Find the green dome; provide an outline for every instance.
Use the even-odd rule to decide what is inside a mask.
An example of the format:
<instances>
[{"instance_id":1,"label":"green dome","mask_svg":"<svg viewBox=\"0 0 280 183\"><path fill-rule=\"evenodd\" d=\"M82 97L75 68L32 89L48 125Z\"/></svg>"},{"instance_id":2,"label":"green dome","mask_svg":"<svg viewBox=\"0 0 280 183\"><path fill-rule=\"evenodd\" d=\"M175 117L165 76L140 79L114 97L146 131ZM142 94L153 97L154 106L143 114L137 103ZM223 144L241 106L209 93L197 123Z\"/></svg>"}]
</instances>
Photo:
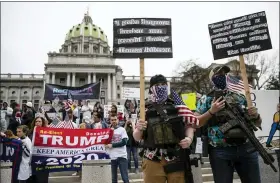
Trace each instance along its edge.
<instances>
[{"instance_id":1,"label":"green dome","mask_svg":"<svg viewBox=\"0 0 280 183\"><path fill-rule=\"evenodd\" d=\"M94 39L100 39L103 41L107 43L108 42L107 37L102 29L96 25L92 23L92 21L91 17L87 14L85 14L83 21L79 24L74 26L70 29L66 35L66 36L65 40L69 40L72 38L81 37L79 36L91 37Z\"/></svg>"}]
</instances>

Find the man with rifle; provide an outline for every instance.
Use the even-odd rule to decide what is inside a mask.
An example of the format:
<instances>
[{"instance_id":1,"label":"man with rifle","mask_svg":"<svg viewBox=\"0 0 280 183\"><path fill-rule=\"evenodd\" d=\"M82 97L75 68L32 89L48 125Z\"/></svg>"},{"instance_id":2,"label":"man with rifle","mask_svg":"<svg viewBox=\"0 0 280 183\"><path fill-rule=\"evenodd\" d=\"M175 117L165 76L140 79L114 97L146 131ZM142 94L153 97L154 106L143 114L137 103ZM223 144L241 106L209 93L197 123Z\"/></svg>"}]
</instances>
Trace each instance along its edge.
<instances>
[{"instance_id":1,"label":"man with rifle","mask_svg":"<svg viewBox=\"0 0 280 183\"><path fill-rule=\"evenodd\" d=\"M146 110L145 119L141 119L137 122L136 127L133 133L133 137L137 141L143 140L143 161L142 165L144 181L146 183L172 183L193 183L193 177L191 172L190 153L189 147L193 139L194 129L189 125L196 125L198 121L194 114L188 116L187 119L181 115L182 113L180 106L183 107L183 105L176 104L174 100L178 102L179 96L172 91L174 101L168 97L168 87L166 78L162 75L154 75L150 81L150 93L152 97L152 101L146 102L145 108Z\"/></svg>"},{"instance_id":2,"label":"man with rifle","mask_svg":"<svg viewBox=\"0 0 280 183\"><path fill-rule=\"evenodd\" d=\"M211 70L209 77L211 82L214 86L214 90L207 95L203 96L198 102L197 106L196 115L200 121L200 126L207 125L207 133L203 136L207 136L209 157L215 183L232 183L234 170L236 170L242 182L243 183L261 183L258 159L258 152L264 159L266 163L272 165L273 159L263 148L254 135L255 125L260 127L262 120L255 107L252 107L244 110L243 108L247 106L246 99L244 95L238 93L239 85L235 83L235 88L229 87L229 82L227 74L230 72L230 68L226 66L219 66Z\"/></svg>"}]
</instances>

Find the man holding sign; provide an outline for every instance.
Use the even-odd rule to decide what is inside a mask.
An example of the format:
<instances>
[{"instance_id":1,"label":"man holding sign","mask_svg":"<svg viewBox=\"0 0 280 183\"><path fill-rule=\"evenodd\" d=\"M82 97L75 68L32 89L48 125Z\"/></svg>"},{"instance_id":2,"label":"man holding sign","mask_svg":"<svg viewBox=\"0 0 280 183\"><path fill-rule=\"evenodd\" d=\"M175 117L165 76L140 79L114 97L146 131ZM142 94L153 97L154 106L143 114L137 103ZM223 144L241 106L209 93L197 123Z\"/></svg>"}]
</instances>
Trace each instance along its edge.
<instances>
[{"instance_id":1,"label":"man holding sign","mask_svg":"<svg viewBox=\"0 0 280 183\"><path fill-rule=\"evenodd\" d=\"M179 96L174 91L172 94L174 101L168 97L168 87L166 78L162 75L156 75L150 79L150 93L152 97L152 101L147 102L145 107L146 111L145 119L140 119L136 126L136 128L133 133L133 137L137 141L143 140L143 148L144 146L143 157L144 157L142 167L144 175L144 182L147 183L172 183L193 183L193 179L190 167L190 161L188 151L188 149L193 140L194 130L191 126L186 127L185 123L188 125L195 125L199 121L183 103ZM183 114L188 114L185 119Z\"/></svg>"},{"instance_id":2,"label":"man holding sign","mask_svg":"<svg viewBox=\"0 0 280 183\"><path fill-rule=\"evenodd\" d=\"M211 71L209 77L216 90L221 90L225 92L224 96L216 96L213 90L208 96L204 95L198 102L196 112L201 126L207 125L207 133L209 145L208 147L209 153L209 157L215 183L232 183L234 168L236 170L243 183L260 183L260 172L258 162L258 152L250 153L247 152L252 146L240 128L233 129L234 131L223 134L218 127L227 122L228 118L227 116L229 111L225 107L225 100L221 99L224 98L228 101L234 102L240 105L247 105L245 96L239 94L228 90L227 75L226 75L230 70L230 68L226 66L218 66ZM248 109L248 113L256 124L261 124L261 119L255 107L253 107Z\"/></svg>"}]
</instances>

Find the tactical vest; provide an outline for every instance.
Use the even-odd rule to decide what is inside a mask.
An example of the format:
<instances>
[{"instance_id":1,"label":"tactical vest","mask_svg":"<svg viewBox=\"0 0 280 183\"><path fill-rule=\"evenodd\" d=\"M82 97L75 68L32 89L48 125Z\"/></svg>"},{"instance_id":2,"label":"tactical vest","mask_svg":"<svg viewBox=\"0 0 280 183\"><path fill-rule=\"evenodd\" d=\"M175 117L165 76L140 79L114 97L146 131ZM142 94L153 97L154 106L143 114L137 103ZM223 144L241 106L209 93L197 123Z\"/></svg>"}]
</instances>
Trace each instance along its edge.
<instances>
[{"instance_id":1,"label":"tactical vest","mask_svg":"<svg viewBox=\"0 0 280 183\"><path fill-rule=\"evenodd\" d=\"M175 135L174 124L164 120L152 105L151 104L145 107L149 109L146 112L147 127L145 131L144 132L144 141L143 146L146 148L156 148L167 149L171 147L175 147L179 142L180 141L177 135ZM168 102L162 106L163 111L167 114L170 119L178 117L178 112L173 103L172 102Z\"/></svg>"}]
</instances>

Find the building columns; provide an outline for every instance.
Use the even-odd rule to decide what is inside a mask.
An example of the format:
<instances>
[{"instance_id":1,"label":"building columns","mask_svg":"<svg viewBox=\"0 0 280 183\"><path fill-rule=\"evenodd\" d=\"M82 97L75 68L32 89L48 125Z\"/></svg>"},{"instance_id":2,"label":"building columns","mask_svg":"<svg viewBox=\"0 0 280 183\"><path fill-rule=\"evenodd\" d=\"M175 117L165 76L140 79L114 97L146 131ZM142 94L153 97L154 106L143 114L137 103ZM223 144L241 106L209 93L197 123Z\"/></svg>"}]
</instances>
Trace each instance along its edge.
<instances>
[{"instance_id":1,"label":"building columns","mask_svg":"<svg viewBox=\"0 0 280 183\"><path fill-rule=\"evenodd\" d=\"M52 84L55 84L55 73L53 71L52 76Z\"/></svg>"},{"instance_id":2,"label":"building columns","mask_svg":"<svg viewBox=\"0 0 280 183\"><path fill-rule=\"evenodd\" d=\"M33 87L30 87L30 100L33 104L33 99L32 101L33 97Z\"/></svg>"},{"instance_id":3,"label":"building columns","mask_svg":"<svg viewBox=\"0 0 280 183\"><path fill-rule=\"evenodd\" d=\"M6 87L6 102L10 103L9 102L8 100L9 94L9 87Z\"/></svg>"},{"instance_id":4,"label":"building columns","mask_svg":"<svg viewBox=\"0 0 280 183\"><path fill-rule=\"evenodd\" d=\"M70 86L70 82L71 78L70 77L70 73L67 73L67 86Z\"/></svg>"},{"instance_id":5,"label":"building columns","mask_svg":"<svg viewBox=\"0 0 280 183\"><path fill-rule=\"evenodd\" d=\"M111 99L111 73L108 73L107 84L107 101L110 101Z\"/></svg>"},{"instance_id":6,"label":"building columns","mask_svg":"<svg viewBox=\"0 0 280 183\"><path fill-rule=\"evenodd\" d=\"M45 81L47 84L50 83L50 74L51 73L47 72L46 71L45 78L46 76Z\"/></svg>"},{"instance_id":7,"label":"building columns","mask_svg":"<svg viewBox=\"0 0 280 183\"><path fill-rule=\"evenodd\" d=\"M18 104L22 105L21 104L21 100L20 102L21 96L21 87L19 87L18 92Z\"/></svg>"},{"instance_id":8,"label":"building columns","mask_svg":"<svg viewBox=\"0 0 280 183\"><path fill-rule=\"evenodd\" d=\"M117 94L116 89L116 76L117 75L113 74L112 83L113 81L112 86L112 99L115 103L116 99L116 92Z\"/></svg>"},{"instance_id":9,"label":"building columns","mask_svg":"<svg viewBox=\"0 0 280 183\"><path fill-rule=\"evenodd\" d=\"M92 83L91 82L91 73L88 73L88 84Z\"/></svg>"},{"instance_id":10,"label":"building columns","mask_svg":"<svg viewBox=\"0 0 280 183\"><path fill-rule=\"evenodd\" d=\"M96 81L96 73L93 73L93 83L97 82Z\"/></svg>"},{"instance_id":11,"label":"building columns","mask_svg":"<svg viewBox=\"0 0 280 183\"><path fill-rule=\"evenodd\" d=\"M72 73L72 87L75 87L75 83L76 77L75 79L76 73Z\"/></svg>"}]
</instances>

